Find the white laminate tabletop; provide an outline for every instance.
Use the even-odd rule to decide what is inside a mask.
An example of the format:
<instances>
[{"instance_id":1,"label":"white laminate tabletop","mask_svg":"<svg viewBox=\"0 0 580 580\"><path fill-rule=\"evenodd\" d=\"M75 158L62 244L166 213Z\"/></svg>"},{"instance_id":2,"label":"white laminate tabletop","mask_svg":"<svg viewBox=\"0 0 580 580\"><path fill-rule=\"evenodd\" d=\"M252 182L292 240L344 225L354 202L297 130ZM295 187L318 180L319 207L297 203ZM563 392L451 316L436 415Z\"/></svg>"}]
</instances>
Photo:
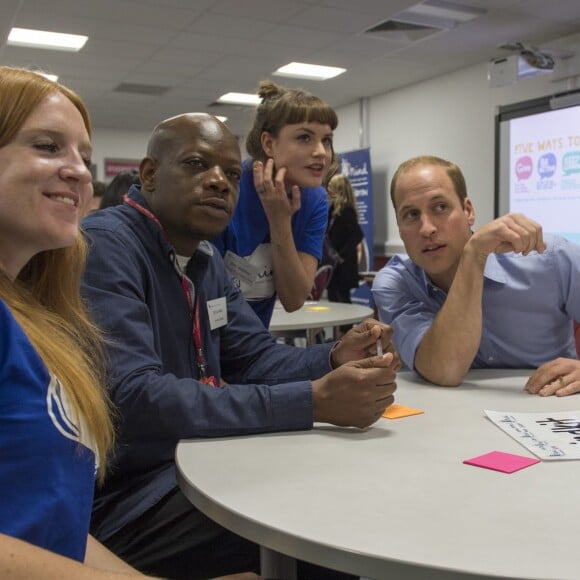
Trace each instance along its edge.
<instances>
[{"instance_id":1,"label":"white laminate tabletop","mask_svg":"<svg viewBox=\"0 0 580 580\"><path fill-rule=\"evenodd\" d=\"M352 304L332 302L325 300L318 301L308 301L298 310L291 313L286 311L278 304L274 310L269 329L271 331L301 330L311 328L320 328L358 323L364 319L373 316L373 311L370 307L358 304Z\"/></svg>"},{"instance_id":2,"label":"white laminate tabletop","mask_svg":"<svg viewBox=\"0 0 580 580\"><path fill-rule=\"evenodd\" d=\"M580 396L539 398L522 391L530 371L473 370L459 388L433 387L409 372L399 373L396 402L425 410L424 414L396 420L381 419L366 431L317 424L312 431L180 442L176 454L180 486L191 501L214 520L237 533L278 552L370 578L394 580L420 579L433 580L465 578L580 579L580 559L578 555L578 513L580 509L580 461L545 461L510 475L462 464L462 460L496 450L533 457L531 453L485 418L483 409L517 412L580 410Z\"/></svg>"}]
</instances>

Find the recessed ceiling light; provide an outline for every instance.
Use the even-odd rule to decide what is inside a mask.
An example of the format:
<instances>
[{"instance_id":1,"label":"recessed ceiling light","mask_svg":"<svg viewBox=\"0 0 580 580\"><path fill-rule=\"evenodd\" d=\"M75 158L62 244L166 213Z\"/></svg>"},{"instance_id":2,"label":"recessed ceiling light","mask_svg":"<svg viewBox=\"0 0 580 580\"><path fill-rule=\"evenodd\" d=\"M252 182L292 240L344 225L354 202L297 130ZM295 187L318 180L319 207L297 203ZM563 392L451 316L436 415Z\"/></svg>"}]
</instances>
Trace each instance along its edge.
<instances>
[{"instance_id":1,"label":"recessed ceiling light","mask_svg":"<svg viewBox=\"0 0 580 580\"><path fill-rule=\"evenodd\" d=\"M68 51L78 51L83 47L88 39L87 36L28 29L16 28L12 28L8 37L8 44L14 46L18 46L40 48Z\"/></svg>"},{"instance_id":2,"label":"recessed ceiling light","mask_svg":"<svg viewBox=\"0 0 580 580\"><path fill-rule=\"evenodd\" d=\"M39 71L33 71L36 72L47 79L51 81L56 82L58 81L58 76L53 74L46 73Z\"/></svg>"},{"instance_id":3,"label":"recessed ceiling light","mask_svg":"<svg viewBox=\"0 0 580 580\"><path fill-rule=\"evenodd\" d=\"M326 80L338 76L347 70L343 68L326 66L295 62L288 63L289 64L279 68L272 74L279 76L298 78L304 78L314 80Z\"/></svg>"},{"instance_id":4,"label":"recessed ceiling light","mask_svg":"<svg viewBox=\"0 0 580 580\"><path fill-rule=\"evenodd\" d=\"M261 103L261 99L258 95L245 93L230 92L220 96L217 100L217 102L224 103L246 105L252 106L257 105Z\"/></svg>"}]
</instances>

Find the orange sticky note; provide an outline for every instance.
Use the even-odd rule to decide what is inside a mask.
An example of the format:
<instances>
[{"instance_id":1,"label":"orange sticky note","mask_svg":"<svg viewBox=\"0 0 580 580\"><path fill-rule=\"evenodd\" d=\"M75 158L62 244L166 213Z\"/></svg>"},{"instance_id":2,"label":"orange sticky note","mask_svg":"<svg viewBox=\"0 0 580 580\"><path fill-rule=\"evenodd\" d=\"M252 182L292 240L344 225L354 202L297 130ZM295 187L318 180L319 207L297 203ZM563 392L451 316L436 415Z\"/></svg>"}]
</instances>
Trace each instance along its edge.
<instances>
[{"instance_id":1,"label":"orange sticky note","mask_svg":"<svg viewBox=\"0 0 580 580\"><path fill-rule=\"evenodd\" d=\"M414 415L422 414L425 412L422 410L413 408L397 404L393 404L385 410L382 416L389 419L394 419L406 417Z\"/></svg>"}]
</instances>

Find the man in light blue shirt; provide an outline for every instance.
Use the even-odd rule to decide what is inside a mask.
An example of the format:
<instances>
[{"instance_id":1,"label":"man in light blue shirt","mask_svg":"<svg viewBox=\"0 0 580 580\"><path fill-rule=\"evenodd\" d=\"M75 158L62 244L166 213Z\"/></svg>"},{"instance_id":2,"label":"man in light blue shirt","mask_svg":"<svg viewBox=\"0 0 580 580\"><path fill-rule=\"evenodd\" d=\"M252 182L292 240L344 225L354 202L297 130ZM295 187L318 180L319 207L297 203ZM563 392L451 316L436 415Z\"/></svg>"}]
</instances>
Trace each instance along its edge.
<instances>
[{"instance_id":1,"label":"man in light blue shirt","mask_svg":"<svg viewBox=\"0 0 580 580\"><path fill-rule=\"evenodd\" d=\"M378 274L373 285L373 295L381 319L393 326L395 344L405 365L435 384L452 387L460 384L470 368L536 368L525 387L527 391L545 396L556 394L562 396L580 391L580 361L576 360L572 321L580 319L580 246L557 237L544 237L540 225L520 214L505 215L472 232L475 216L472 202L468 197L464 178L457 165L436 157L416 157L402 164L391 181L391 197L396 213L399 231L409 257L396 256Z\"/></svg>"}]
</instances>

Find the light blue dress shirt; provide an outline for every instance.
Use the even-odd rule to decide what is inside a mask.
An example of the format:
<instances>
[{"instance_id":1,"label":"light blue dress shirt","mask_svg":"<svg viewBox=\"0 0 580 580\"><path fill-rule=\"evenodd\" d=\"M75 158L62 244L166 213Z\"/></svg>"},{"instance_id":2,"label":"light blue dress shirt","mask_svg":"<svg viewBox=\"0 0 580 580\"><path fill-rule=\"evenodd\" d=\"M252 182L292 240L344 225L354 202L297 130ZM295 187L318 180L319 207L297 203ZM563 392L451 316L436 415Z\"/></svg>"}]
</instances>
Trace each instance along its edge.
<instances>
[{"instance_id":1,"label":"light blue dress shirt","mask_svg":"<svg viewBox=\"0 0 580 580\"><path fill-rule=\"evenodd\" d=\"M482 304L483 324L480 346L471 366L475 368L535 368L558 357L577 358L573 333L573 320L580 320L580 246L559 237L545 236L548 248L542 255L534 252L527 256L513 253L489 255L485 268ZM393 326L394 342L405 365L413 370L415 354L420 343L446 299L446 292L432 284L423 270L405 256L397 255L376 275L372 290L380 320Z\"/></svg>"}]
</instances>

